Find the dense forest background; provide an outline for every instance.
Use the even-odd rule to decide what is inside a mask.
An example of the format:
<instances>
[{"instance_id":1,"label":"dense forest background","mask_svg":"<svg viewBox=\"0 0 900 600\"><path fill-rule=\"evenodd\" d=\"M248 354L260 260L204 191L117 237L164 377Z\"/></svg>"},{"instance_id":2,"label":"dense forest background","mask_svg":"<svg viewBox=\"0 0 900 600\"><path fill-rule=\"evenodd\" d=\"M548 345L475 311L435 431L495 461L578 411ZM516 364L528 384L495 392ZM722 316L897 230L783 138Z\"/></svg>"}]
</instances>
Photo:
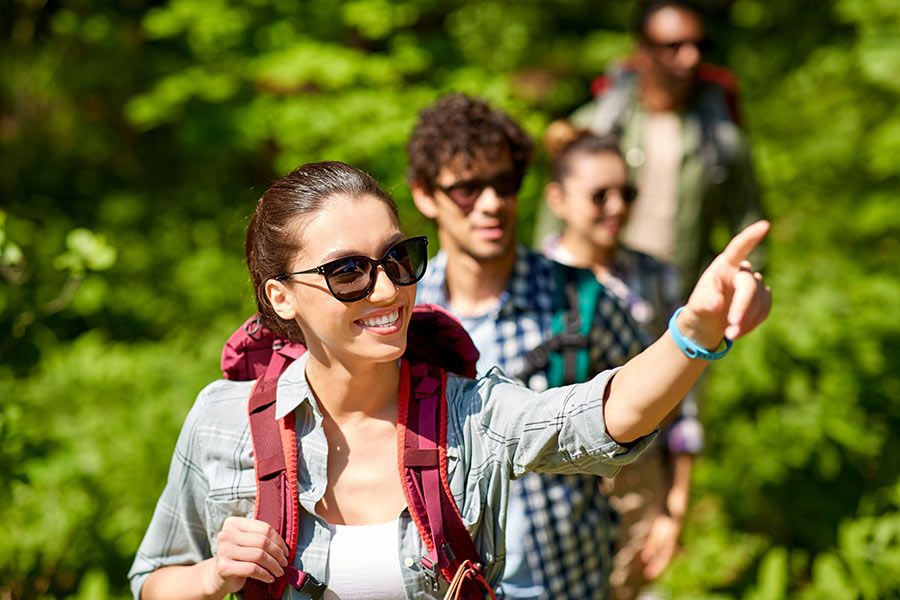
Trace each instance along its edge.
<instances>
[{"instance_id":1,"label":"dense forest background","mask_svg":"<svg viewBox=\"0 0 900 600\"><path fill-rule=\"evenodd\" d=\"M241 250L247 215L267 183L304 161L339 158L371 171L398 199L409 232L432 231L414 210L404 183L404 144L419 109L445 90L461 90L488 98L520 119L537 139L548 123L589 99L588 81L629 51L633 3L613 0L435 0L405 1L169 0L5 0L0 3L0 537L0 598L128 598L126 573L162 487L175 438L196 393L216 375L221 343L253 308ZM695 470L692 509L684 538L685 550L661 583L672 598L887 598L900 596L900 7L895 0L709 0L708 30L715 45L711 60L732 67L742 81L742 104L773 228L766 274L776 296L772 319L712 371L703 408L709 447ZM547 169L538 163L521 194L522 239L529 240Z\"/></svg>"}]
</instances>

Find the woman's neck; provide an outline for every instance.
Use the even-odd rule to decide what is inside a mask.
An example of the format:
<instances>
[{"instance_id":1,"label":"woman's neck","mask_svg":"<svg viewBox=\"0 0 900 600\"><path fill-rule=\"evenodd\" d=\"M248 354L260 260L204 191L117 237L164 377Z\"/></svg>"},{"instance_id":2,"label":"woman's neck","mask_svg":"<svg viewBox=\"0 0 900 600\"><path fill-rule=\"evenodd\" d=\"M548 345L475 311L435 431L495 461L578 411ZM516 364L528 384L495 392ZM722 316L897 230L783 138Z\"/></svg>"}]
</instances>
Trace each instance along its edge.
<instances>
[{"instance_id":1,"label":"woman's neck","mask_svg":"<svg viewBox=\"0 0 900 600\"><path fill-rule=\"evenodd\" d=\"M599 274L609 273L613 268L616 246L602 247L573 234L564 232L560 240L560 246L573 257L575 258L577 267L590 268Z\"/></svg>"},{"instance_id":2,"label":"woman's neck","mask_svg":"<svg viewBox=\"0 0 900 600\"><path fill-rule=\"evenodd\" d=\"M397 360L349 365L332 357L324 360L312 353L306 366L306 377L311 390L326 412L336 420L360 418L382 417L396 412L399 384L400 366Z\"/></svg>"}]
</instances>

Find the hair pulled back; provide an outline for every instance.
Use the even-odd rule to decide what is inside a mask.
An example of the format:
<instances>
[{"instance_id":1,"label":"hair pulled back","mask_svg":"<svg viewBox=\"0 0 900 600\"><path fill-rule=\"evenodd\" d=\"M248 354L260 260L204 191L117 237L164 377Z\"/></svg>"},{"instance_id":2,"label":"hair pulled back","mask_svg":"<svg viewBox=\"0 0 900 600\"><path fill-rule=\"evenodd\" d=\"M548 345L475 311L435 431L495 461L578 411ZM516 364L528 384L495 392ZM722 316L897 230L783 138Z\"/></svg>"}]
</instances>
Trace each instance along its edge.
<instances>
[{"instance_id":1,"label":"hair pulled back","mask_svg":"<svg viewBox=\"0 0 900 600\"><path fill-rule=\"evenodd\" d=\"M309 217L322 210L327 210L329 200L339 197L353 198L373 197L382 201L398 220L398 210L394 201L371 176L359 169L337 161L328 161L302 165L290 173L278 179L267 189L258 202L248 226L245 247L247 263L256 298L258 311L263 325L278 336L294 342L303 343L303 335L297 323L280 318L275 312L265 293L265 281L288 271L291 259L302 248L300 219Z\"/></svg>"},{"instance_id":2,"label":"hair pulled back","mask_svg":"<svg viewBox=\"0 0 900 600\"><path fill-rule=\"evenodd\" d=\"M586 130L574 128L567 120L557 120L549 125L544 137L544 145L551 160L553 181L560 182L569 174L573 157L579 155L612 154L623 159L617 136L611 134L599 135Z\"/></svg>"}]
</instances>

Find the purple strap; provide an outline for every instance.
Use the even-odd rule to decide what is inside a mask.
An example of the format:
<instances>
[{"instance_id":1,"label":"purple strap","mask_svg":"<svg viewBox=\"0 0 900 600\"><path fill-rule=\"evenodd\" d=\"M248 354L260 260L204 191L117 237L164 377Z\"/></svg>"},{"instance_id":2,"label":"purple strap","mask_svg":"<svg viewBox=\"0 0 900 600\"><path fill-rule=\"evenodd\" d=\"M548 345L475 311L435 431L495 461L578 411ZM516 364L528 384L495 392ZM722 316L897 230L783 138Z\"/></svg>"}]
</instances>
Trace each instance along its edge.
<instances>
[{"instance_id":1,"label":"purple strap","mask_svg":"<svg viewBox=\"0 0 900 600\"><path fill-rule=\"evenodd\" d=\"M264 375L257 383L249 401L249 418L254 451L258 490L256 518L269 523L286 541L291 535L297 514L285 458L278 422L275 418L275 410L278 378L288 363L296 357L290 348L273 352ZM248 579L242 593L245 600L268 600L280 598L287 583L310 594L314 598L320 598L326 587L308 574L289 565L285 570L285 575L271 584L265 584L257 580Z\"/></svg>"},{"instance_id":2,"label":"purple strap","mask_svg":"<svg viewBox=\"0 0 900 600\"><path fill-rule=\"evenodd\" d=\"M418 440L418 449L437 452L438 431L435 416L439 410L437 393L440 387L440 381L431 377L425 364L419 363L411 367L411 380L417 383L414 393L418 406L419 433ZM433 549L429 552L429 558L434 564L447 568L448 560L440 550L445 543L441 510L441 484L438 464L430 467L421 469L422 489L432 539L434 543Z\"/></svg>"}]
</instances>

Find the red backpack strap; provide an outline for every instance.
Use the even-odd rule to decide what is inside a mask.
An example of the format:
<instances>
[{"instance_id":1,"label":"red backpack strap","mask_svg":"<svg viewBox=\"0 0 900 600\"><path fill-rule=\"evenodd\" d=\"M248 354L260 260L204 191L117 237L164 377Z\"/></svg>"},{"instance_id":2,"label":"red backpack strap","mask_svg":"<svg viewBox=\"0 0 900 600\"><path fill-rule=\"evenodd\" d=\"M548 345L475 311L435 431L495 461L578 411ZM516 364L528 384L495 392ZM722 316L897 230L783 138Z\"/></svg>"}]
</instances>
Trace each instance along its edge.
<instances>
[{"instance_id":1,"label":"red backpack strap","mask_svg":"<svg viewBox=\"0 0 900 600\"><path fill-rule=\"evenodd\" d=\"M700 80L709 83L717 85L722 89L725 96L726 104L731 118L734 123L739 126L743 126L743 117L739 102L740 86L738 77L731 71L727 68L709 63L702 63L699 67L697 75Z\"/></svg>"},{"instance_id":2,"label":"red backpack strap","mask_svg":"<svg viewBox=\"0 0 900 600\"><path fill-rule=\"evenodd\" d=\"M268 522L285 541L290 551L289 566L285 568L285 575L269 584L253 579L247 579L242 593L245 600L278 600L288 584L317 598L322 596L326 586L307 573L292 566L296 550L299 527L297 479L298 450L296 440L296 429L293 411L278 421L275 417L277 382L280 375L295 357L293 349L283 352L279 349L272 353L266 372L257 382L252 390L248 406L250 427L253 446L257 489L254 518Z\"/></svg>"},{"instance_id":3,"label":"red backpack strap","mask_svg":"<svg viewBox=\"0 0 900 600\"><path fill-rule=\"evenodd\" d=\"M450 492L447 470L446 437L447 433L446 371L426 363L411 363L403 359L401 369L398 418L398 442L404 491L412 518L429 553L421 558L420 565L432 579L433 589L437 590L438 572L452 584L453 598L463 598L469 600L483 599L486 594L494 597L483 576L481 559Z\"/></svg>"}]
</instances>

